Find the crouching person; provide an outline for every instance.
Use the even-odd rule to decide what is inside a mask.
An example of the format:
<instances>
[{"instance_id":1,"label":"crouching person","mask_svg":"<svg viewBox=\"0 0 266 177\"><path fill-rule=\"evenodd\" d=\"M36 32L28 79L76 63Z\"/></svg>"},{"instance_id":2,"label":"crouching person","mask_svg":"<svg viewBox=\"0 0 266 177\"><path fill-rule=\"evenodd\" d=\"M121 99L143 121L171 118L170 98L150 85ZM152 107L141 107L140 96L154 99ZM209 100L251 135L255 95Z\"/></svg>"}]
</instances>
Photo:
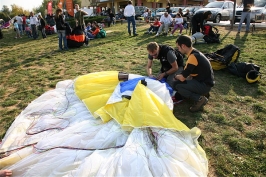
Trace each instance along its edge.
<instances>
[{"instance_id":1,"label":"crouching person","mask_svg":"<svg viewBox=\"0 0 266 177\"><path fill-rule=\"evenodd\" d=\"M181 53L187 55L188 57L186 64L182 73L175 76L174 79L177 80L173 82L173 89L177 91L175 97L180 100L184 98L188 98L196 102L195 104L188 109L192 112L200 111L203 107L208 101L208 96L211 89L214 85L214 77L213 70L209 61L203 54L192 47L192 39L188 36L184 35L179 37L176 41L176 45Z\"/></svg>"}]
</instances>

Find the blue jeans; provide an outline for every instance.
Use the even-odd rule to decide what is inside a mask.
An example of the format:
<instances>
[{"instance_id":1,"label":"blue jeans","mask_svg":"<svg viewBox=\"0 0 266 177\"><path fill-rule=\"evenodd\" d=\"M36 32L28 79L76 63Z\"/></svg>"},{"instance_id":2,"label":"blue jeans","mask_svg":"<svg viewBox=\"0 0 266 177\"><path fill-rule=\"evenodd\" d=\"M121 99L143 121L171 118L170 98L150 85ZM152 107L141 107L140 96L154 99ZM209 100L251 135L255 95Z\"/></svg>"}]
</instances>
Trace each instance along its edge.
<instances>
[{"instance_id":1,"label":"blue jeans","mask_svg":"<svg viewBox=\"0 0 266 177\"><path fill-rule=\"evenodd\" d=\"M241 19L238 27L238 31L240 31L242 26L242 24L246 18L246 31L249 31L250 25L250 12L242 12L241 17Z\"/></svg>"},{"instance_id":2,"label":"blue jeans","mask_svg":"<svg viewBox=\"0 0 266 177\"><path fill-rule=\"evenodd\" d=\"M129 17L127 17L128 27L128 32L131 36L131 32L130 23L132 23L133 30L133 34L136 34L136 26L135 17L133 16Z\"/></svg>"},{"instance_id":3,"label":"blue jeans","mask_svg":"<svg viewBox=\"0 0 266 177\"><path fill-rule=\"evenodd\" d=\"M68 49L66 35L65 30L57 30L59 41L59 49L62 50L63 50L62 45L62 40L64 44L64 49L67 50Z\"/></svg>"}]
</instances>

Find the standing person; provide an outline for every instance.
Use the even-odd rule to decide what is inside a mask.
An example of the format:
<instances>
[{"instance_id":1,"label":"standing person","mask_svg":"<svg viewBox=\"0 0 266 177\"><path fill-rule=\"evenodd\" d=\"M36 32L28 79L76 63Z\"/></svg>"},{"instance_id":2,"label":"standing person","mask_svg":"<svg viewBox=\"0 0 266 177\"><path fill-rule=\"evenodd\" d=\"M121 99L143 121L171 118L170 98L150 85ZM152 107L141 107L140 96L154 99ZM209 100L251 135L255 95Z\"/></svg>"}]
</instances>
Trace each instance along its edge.
<instances>
[{"instance_id":1,"label":"standing person","mask_svg":"<svg viewBox=\"0 0 266 177\"><path fill-rule=\"evenodd\" d=\"M108 23L108 27L110 27L111 23L114 23L114 18L115 16L113 12L111 11L113 10L110 10Z\"/></svg>"},{"instance_id":2,"label":"standing person","mask_svg":"<svg viewBox=\"0 0 266 177\"><path fill-rule=\"evenodd\" d=\"M182 73L175 76L174 79L177 80L173 82L173 89L177 91L175 97L177 100L181 100L184 98L188 98L193 100L196 103L188 109L192 112L200 111L209 100L203 95L208 95L211 89L214 85L214 77L213 70L209 61L201 52L192 47L192 41L190 37L186 35L183 35L176 39L176 44L178 48L181 53L187 55L188 57L186 64Z\"/></svg>"},{"instance_id":3,"label":"standing person","mask_svg":"<svg viewBox=\"0 0 266 177\"><path fill-rule=\"evenodd\" d=\"M167 45L159 45L159 44L155 42L151 42L147 45L148 57L148 62L146 68L147 75L152 78L157 78L155 79L161 80L165 78L167 83L172 87L173 79L176 74L180 74L182 72L183 68L183 57L181 54L177 55L176 54L175 50L171 47ZM161 66L161 68L158 76L154 76L152 72L153 59L157 59L160 60Z\"/></svg>"},{"instance_id":4,"label":"standing person","mask_svg":"<svg viewBox=\"0 0 266 177\"><path fill-rule=\"evenodd\" d=\"M26 24L26 19L27 19L24 13L22 16L23 23L22 24L22 28L23 34L25 34Z\"/></svg>"},{"instance_id":5,"label":"standing person","mask_svg":"<svg viewBox=\"0 0 266 177\"><path fill-rule=\"evenodd\" d=\"M55 19L57 32L59 40L59 50L62 51L64 49L64 50L68 50L66 35L66 27L65 22L63 18L63 13L62 9L58 9L56 10ZM64 48L63 48L62 44L62 40L64 44Z\"/></svg>"},{"instance_id":6,"label":"standing person","mask_svg":"<svg viewBox=\"0 0 266 177\"><path fill-rule=\"evenodd\" d=\"M172 15L172 11L170 7L171 7L171 5L170 0L167 1L166 12L170 15L172 16L170 17L174 17Z\"/></svg>"},{"instance_id":7,"label":"standing person","mask_svg":"<svg viewBox=\"0 0 266 177\"><path fill-rule=\"evenodd\" d=\"M166 12L161 16L160 21L161 24L158 31L155 36L159 36L163 29L163 27L167 36L169 30L169 26L170 26L173 20L172 17L167 13L169 12Z\"/></svg>"},{"instance_id":8,"label":"standing person","mask_svg":"<svg viewBox=\"0 0 266 177\"><path fill-rule=\"evenodd\" d=\"M40 15L39 13L38 18L40 22L40 30L42 34L43 39L45 39L46 38L45 27L46 24L41 14Z\"/></svg>"},{"instance_id":9,"label":"standing person","mask_svg":"<svg viewBox=\"0 0 266 177\"><path fill-rule=\"evenodd\" d=\"M201 12L197 13L193 16L191 21L192 25L192 35L196 33L197 32L203 32L204 28L203 30L204 21L211 17L212 14L211 11L204 11L206 12Z\"/></svg>"},{"instance_id":10,"label":"standing person","mask_svg":"<svg viewBox=\"0 0 266 177\"><path fill-rule=\"evenodd\" d=\"M75 14L76 26L82 27L80 28L84 31L86 27L85 28L84 15L88 15L88 13L80 9L78 4L75 4L76 13Z\"/></svg>"},{"instance_id":11,"label":"standing person","mask_svg":"<svg viewBox=\"0 0 266 177\"><path fill-rule=\"evenodd\" d=\"M127 19L128 25L128 32L131 37L131 32L130 23L132 23L133 31L133 36L137 36L138 34L136 33L136 29L135 14L135 9L133 5L132 6L132 1L130 0L128 1L128 5L125 7L124 11L124 15Z\"/></svg>"},{"instance_id":12,"label":"standing person","mask_svg":"<svg viewBox=\"0 0 266 177\"><path fill-rule=\"evenodd\" d=\"M175 19L174 17L174 28L170 35L173 36L174 32L179 28L180 28L179 36L180 35L182 34L183 26L183 18L182 17L178 12Z\"/></svg>"},{"instance_id":13,"label":"standing person","mask_svg":"<svg viewBox=\"0 0 266 177\"><path fill-rule=\"evenodd\" d=\"M14 19L13 26L14 24L14 29L16 34L15 39L20 38L21 38L18 24L16 19Z\"/></svg>"},{"instance_id":14,"label":"standing person","mask_svg":"<svg viewBox=\"0 0 266 177\"><path fill-rule=\"evenodd\" d=\"M23 28L22 27L23 23L23 19L22 19L21 15L17 15L19 16L16 16L16 18L19 30L20 34L21 37L23 33Z\"/></svg>"},{"instance_id":15,"label":"standing person","mask_svg":"<svg viewBox=\"0 0 266 177\"><path fill-rule=\"evenodd\" d=\"M34 40L38 38L37 27L38 21L37 17L35 17L33 12L30 12L30 22L32 33L33 38Z\"/></svg>"},{"instance_id":16,"label":"standing person","mask_svg":"<svg viewBox=\"0 0 266 177\"><path fill-rule=\"evenodd\" d=\"M254 4L254 0L244 0L242 1L243 5L243 11L241 15L241 19L238 27L238 34L239 34L241 30L242 24L246 18L246 30L247 34L249 32L250 24L250 18L251 8Z\"/></svg>"}]
</instances>

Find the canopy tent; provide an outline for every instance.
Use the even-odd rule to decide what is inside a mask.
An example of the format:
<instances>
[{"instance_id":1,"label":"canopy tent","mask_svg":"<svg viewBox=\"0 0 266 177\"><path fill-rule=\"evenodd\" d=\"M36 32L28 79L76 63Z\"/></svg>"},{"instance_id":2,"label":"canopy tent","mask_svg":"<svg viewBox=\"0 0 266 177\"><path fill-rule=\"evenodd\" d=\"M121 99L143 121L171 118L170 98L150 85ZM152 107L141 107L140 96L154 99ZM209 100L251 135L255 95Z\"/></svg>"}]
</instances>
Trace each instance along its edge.
<instances>
[{"instance_id":1,"label":"canopy tent","mask_svg":"<svg viewBox=\"0 0 266 177\"><path fill-rule=\"evenodd\" d=\"M190 129L176 118L172 114L173 102L165 84L158 81L141 76L132 74L128 74L128 81L121 82L117 71L105 71L81 76L74 80L67 80L59 82L54 90L46 92L27 106L15 120L7 132L0 146L0 153L7 156L0 160L0 169L11 169L14 176L142 176L207 176L208 170L208 162L204 151L199 145L197 140L200 135L200 130L195 127ZM129 81L134 81L130 88L125 87Z\"/></svg>"}]
</instances>

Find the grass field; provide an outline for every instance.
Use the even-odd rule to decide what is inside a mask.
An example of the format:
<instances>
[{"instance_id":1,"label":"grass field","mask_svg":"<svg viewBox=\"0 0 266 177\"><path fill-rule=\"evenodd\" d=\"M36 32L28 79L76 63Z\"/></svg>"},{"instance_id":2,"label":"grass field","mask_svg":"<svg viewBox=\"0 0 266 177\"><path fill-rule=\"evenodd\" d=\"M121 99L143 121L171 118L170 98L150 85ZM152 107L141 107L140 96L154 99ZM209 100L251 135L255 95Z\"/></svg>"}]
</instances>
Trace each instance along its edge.
<instances>
[{"instance_id":1,"label":"grass field","mask_svg":"<svg viewBox=\"0 0 266 177\"><path fill-rule=\"evenodd\" d=\"M232 31L219 27L221 38L221 44L198 44L193 46L204 53L211 53L230 44L237 45L241 51L239 62L253 62L261 67L262 78L259 83L249 84L245 79L232 75L226 70L214 71L216 84L212 90L210 99L203 112L191 113L187 110L191 102L185 101L175 106L174 111L175 116L183 122L190 128L197 127L201 129L202 133L199 142L207 154L209 161L209 177L215 177L229 176L250 177L266 176L266 68L266 42L266 31L261 30L254 33L236 35L236 31ZM153 41L175 47L176 36L170 37L156 37L144 34L149 25L142 23L137 23L137 30L139 35L135 37L129 37L127 31L126 24L118 24L107 29L107 38L91 40L90 45L63 52L58 51L57 35L50 35L45 39L32 40L25 36L21 39L14 39L15 34L13 30L3 30L4 38L0 40L0 134L1 140L16 117L32 101L47 91L55 88L57 82L68 79L74 79L78 76L92 72L114 70L137 74L146 75L145 68L147 60L146 44ZM155 61L154 72L159 71L160 63Z\"/></svg>"}]
</instances>

